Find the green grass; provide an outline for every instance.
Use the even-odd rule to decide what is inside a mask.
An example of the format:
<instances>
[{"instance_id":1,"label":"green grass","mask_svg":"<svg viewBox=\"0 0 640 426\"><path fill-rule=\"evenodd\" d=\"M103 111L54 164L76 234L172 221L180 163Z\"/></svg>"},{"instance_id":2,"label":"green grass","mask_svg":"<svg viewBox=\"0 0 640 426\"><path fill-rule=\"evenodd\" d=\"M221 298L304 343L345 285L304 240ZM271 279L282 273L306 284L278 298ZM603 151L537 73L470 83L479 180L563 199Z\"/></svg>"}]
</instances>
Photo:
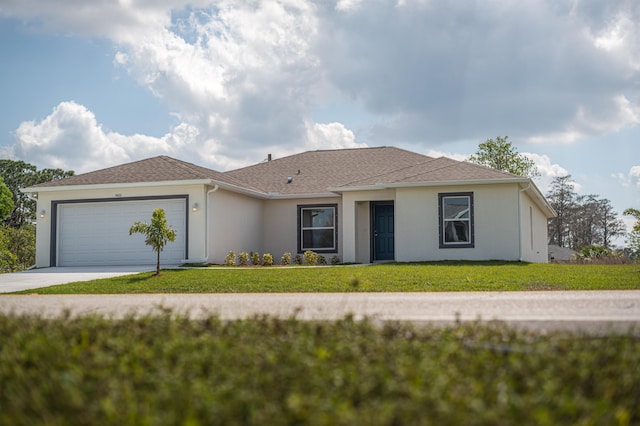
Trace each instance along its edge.
<instances>
[{"instance_id":1,"label":"green grass","mask_svg":"<svg viewBox=\"0 0 640 426\"><path fill-rule=\"evenodd\" d=\"M381 264L368 266L350 266L307 268L221 268L165 270L159 278L148 273L56 286L21 292L44 294L102 294L125 293L214 293L277 292L393 292L458 291L506 291L640 289L640 265L582 265L534 264L511 262L438 262L434 263Z\"/></svg>"},{"instance_id":2,"label":"green grass","mask_svg":"<svg viewBox=\"0 0 640 426\"><path fill-rule=\"evenodd\" d=\"M263 318L225 322L213 317L198 322L169 314L112 321L98 316L45 318L0 314L0 424L23 425L219 425L288 425L292 424L341 425L443 424L452 425L556 425L560 424L621 425L640 424L640 337L634 333L594 336L556 332L541 334L518 331L499 325L469 324L446 328L415 328L408 325L388 324L380 329L367 321L354 321L349 318L329 323Z\"/></svg>"}]
</instances>

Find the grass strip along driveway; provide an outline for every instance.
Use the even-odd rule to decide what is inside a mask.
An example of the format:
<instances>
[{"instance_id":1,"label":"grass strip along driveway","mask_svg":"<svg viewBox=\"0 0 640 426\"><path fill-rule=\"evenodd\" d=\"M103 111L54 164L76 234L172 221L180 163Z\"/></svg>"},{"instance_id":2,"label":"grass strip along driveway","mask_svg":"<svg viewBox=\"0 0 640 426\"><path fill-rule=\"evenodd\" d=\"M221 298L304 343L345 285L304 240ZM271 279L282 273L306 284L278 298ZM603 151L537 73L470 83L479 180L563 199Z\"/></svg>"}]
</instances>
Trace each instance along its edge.
<instances>
[{"instance_id":1,"label":"grass strip along driveway","mask_svg":"<svg viewBox=\"0 0 640 426\"><path fill-rule=\"evenodd\" d=\"M311 268L251 267L164 270L159 278L148 273L56 286L21 292L31 294L115 294L138 293L242 293L265 292L404 292L455 291L525 291L548 290L595 290L640 289L640 266L632 264L622 265L594 265L534 264L514 262L437 262L431 263L381 264L366 266L332 266Z\"/></svg>"}]
</instances>

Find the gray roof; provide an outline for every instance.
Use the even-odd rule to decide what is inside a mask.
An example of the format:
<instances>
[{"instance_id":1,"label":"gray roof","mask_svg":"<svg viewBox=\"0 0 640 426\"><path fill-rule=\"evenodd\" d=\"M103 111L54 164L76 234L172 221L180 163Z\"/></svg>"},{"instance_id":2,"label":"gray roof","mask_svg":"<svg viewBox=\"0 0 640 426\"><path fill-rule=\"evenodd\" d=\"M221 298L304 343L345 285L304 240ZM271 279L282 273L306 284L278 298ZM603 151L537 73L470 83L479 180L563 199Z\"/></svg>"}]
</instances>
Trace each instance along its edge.
<instances>
[{"instance_id":1,"label":"gray roof","mask_svg":"<svg viewBox=\"0 0 640 426\"><path fill-rule=\"evenodd\" d=\"M226 176L223 173L165 156L155 157L73 176L67 178L44 183L35 186L31 188L107 184L140 183L170 181L203 180L213 180L228 183L234 185L243 185L243 183Z\"/></svg>"},{"instance_id":2,"label":"gray roof","mask_svg":"<svg viewBox=\"0 0 640 426\"><path fill-rule=\"evenodd\" d=\"M464 181L483 180L522 179L522 177L475 164L467 162L458 161L444 157L434 158L430 158L417 164L402 168L398 168L389 172L381 173L358 181L350 182L346 185L341 185L346 188L353 186L361 186L374 185L378 183L388 184L411 183L430 183Z\"/></svg>"},{"instance_id":3,"label":"gray roof","mask_svg":"<svg viewBox=\"0 0 640 426\"><path fill-rule=\"evenodd\" d=\"M83 185L135 183L196 180L208 180L266 194L296 195L315 194L325 194L337 189L342 190L385 183L390 184L465 181L524 179L518 176L469 163L442 157L435 158L393 147L309 151L223 173L165 156L160 156L99 170L33 186L32 188L57 187Z\"/></svg>"},{"instance_id":4,"label":"gray roof","mask_svg":"<svg viewBox=\"0 0 640 426\"><path fill-rule=\"evenodd\" d=\"M355 182L363 181L379 174L389 173L434 160L430 157L393 147L380 147L378 148L367 148L311 151L293 155L243 168L227 172L225 174L249 184L267 193L292 194L320 194L329 192L328 188L345 186ZM291 182L287 183L290 176Z\"/></svg>"}]
</instances>

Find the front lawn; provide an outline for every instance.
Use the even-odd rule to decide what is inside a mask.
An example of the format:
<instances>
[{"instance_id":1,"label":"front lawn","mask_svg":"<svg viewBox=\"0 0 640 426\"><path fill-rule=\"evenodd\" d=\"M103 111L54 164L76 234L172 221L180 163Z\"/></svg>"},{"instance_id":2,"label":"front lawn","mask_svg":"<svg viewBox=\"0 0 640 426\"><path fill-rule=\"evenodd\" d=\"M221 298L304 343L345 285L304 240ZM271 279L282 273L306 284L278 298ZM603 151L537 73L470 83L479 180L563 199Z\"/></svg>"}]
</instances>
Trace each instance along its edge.
<instances>
[{"instance_id":1,"label":"front lawn","mask_svg":"<svg viewBox=\"0 0 640 426\"><path fill-rule=\"evenodd\" d=\"M383 264L367 266L332 266L311 268L249 267L164 270L161 277L154 277L149 273L55 286L21 292L44 294L106 294L129 293L237 293L260 292L393 292L458 291L511 291L640 289L640 265L583 265L533 264L514 262L436 262L431 263Z\"/></svg>"}]
</instances>

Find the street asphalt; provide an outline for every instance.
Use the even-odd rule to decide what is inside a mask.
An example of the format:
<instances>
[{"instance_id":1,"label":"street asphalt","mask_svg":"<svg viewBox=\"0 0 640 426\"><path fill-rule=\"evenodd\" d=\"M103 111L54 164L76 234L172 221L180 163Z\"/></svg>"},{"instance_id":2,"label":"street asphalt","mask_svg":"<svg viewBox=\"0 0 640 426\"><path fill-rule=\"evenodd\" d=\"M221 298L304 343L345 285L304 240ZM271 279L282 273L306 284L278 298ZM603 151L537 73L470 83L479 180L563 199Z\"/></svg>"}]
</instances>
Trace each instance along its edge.
<instances>
[{"instance_id":1,"label":"street asphalt","mask_svg":"<svg viewBox=\"0 0 640 426\"><path fill-rule=\"evenodd\" d=\"M37 288L60 284L125 275L154 270L153 265L120 267L65 267L35 269L21 273L0 274L0 294L33 289L34 295L0 295L0 313L35 314L52 317L68 312L74 315L99 314L114 318L121 318L130 315L142 315L170 311L177 314L198 318L214 315L224 320L247 318L264 315L283 318L297 318L303 320L333 320L352 315L356 318L369 318L374 321L408 321L418 324L449 325L461 321L502 321L518 327L533 329L565 329L595 331L607 331L611 330L640 332L640 290L622 291L578 291L387 293L205 294L128 294L106 295L37 295Z\"/></svg>"}]
</instances>

